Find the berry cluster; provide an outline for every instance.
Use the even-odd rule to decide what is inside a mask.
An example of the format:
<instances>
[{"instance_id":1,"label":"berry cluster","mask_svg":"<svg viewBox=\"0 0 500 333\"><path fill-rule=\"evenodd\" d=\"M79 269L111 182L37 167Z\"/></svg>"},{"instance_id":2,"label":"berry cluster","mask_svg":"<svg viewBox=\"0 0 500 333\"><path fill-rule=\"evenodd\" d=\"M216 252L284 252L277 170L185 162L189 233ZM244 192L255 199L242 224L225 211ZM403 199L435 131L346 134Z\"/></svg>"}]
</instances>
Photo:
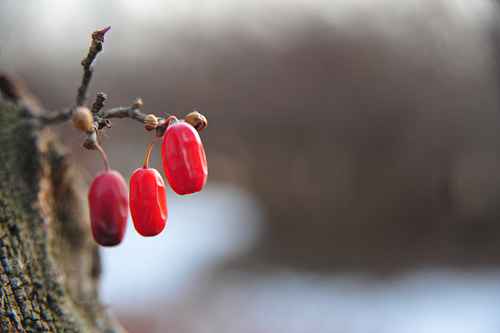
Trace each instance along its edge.
<instances>
[{"instance_id":1,"label":"berry cluster","mask_svg":"<svg viewBox=\"0 0 500 333\"><path fill-rule=\"evenodd\" d=\"M155 142L162 137L162 160L167 179L173 191L180 195L194 193L203 189L208 176L206 157L198 132L207 126L207 118L195 111L191 112L182 121L173 116L166 119L144 114L139 110L143 103L142 99L138 98L128 107L119 107L102 111L107 95L102 92L97 94L95 102L89 110L85 105L87 100L89 87L94 69L92 65L103 48L104 36L112 27L96 30L91 34L92 42L86 57L81 61L83 75L74 106L42 116L39 119L45 123L55 123L71 118L74 127L87 133L87 137L83 144L86 149L99 151L104 161L105 171L97 175L90 188L89 197L91 227L94 240L102 246L114 246L119 244L124 236L129 209L136 230L143 236L156 236L164 229L168 213L167 209L165 185L160 173L155 169L148 166L150 153ZM97 140L98 131L112 126L110 121L112 117L122 118L126 117L142 122L147 131L156 130L156 135L149 146L146 155L144 165L133 173L130 180L130 196L127 195L127 186L123 177L119 172L111 169L105 153Z\"/></svg>"},{"instance_id":2,"label":"berry cluster","mask_svg":"<svg viewBox=\"0 0 500 333\"><path fill-rule=\"evenodd\" d=\"M205 153L198 131L206 127L207 122L205 117L194 110L183 121L172 116L158 126L158 119L153 115L148 115L144 121L146 129L151 130L156 129L157 133L149 146L143 167L136 170L131 176L129 198L127 196L127 187L124 179L121 174L114 170L110 169L107 158L100 144L94 143L93 149L97 149L102 155L105 165L105 171L96 176L91 186L89 194L90 217L92 233L96 242L103 246L114 246L119 244L124 237L129 207L134 226L138 233L144 236L156 236L164 229L168 214L167 209L165 185L160 173L155 169L148 166L150 152L155 142L162 137L162 160L167 179L173 191L180 195L190 194L202 190L205 185L208 173ZM87 131L87 121L80 121L84 119L94 119L83 115L85 108L78 108L73 115L73 123L75 127Z\"/></svg>"}]
</instances>

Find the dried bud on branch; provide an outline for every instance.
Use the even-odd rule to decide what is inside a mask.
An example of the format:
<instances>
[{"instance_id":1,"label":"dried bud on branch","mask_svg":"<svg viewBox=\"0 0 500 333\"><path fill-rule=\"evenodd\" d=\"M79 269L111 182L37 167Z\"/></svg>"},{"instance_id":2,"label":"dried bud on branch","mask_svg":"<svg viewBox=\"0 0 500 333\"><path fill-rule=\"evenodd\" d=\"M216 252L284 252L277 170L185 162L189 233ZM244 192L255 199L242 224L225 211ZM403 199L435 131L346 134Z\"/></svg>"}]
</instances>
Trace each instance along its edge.
<instances>
[{"instance_id":1,"label":"dried bud on branch","mask_svg":"<svg viewBox=\"0 0 500 333\"><path fill-rule=\"evenodd\" d=\"M111 26L109 26L101 30L95 31L93 32L92 37L93 41L96 43L100 43L104 42L104 37L105 33L111 29Z\"/></svg>"},{"instance_id":2,"label":"dried bud on branch","mask_svg":"<svg viewBox=\"0 0 500 333\"><path fill-rule=\"evenodd\" d=\"M87 133L87 137L85 141L83 143L83 147L84 147L89 150L96 150L97 148L98 143L97 140L97 136L96 132L97 132L96 128L93 126L92 130L88 132Z\"/></svg>"},{"instance_id":3,"label":"dried bud on branch","mask_svg":"<svg viewBox=\"0 0 500 333\"><path fill-rule=\"evenodd\" d=\"M85 132L89 132L92 130L93 118L93 117L90 111L87 107L79 106L73 111L72 122L73 120L73 126L74 128Z\"/></svg>"},{"instance_id":4,"label":"dried bud on branch","mask_svg":"<svg viewBox=\"0 0 500 333\"><path fill-rule=\"evenodd\" d=\"M103 92L99 92L101 93L97 93L96 97L96 101L94 103L92 107L92 113L95 114L99 114L100 109L104 106L104 102L107 98L107 94Z\"/></svg>"},{"instance_id":5,"label":"dried bud on branch","mask_svg":"<svg viewBox=\"0 0 500 333\"><path fill-rule=\"evenodd\" d=\"M145 129L149 131L155 130L159 123L157 118L154 114L150 114L146 116L144 122Z\"/></svg>"},{"instance_id":6,"label":"dried bud on branch","mask_svg":"<svg viewBox=\"0 0 500 333\"><path fill-rule=\"evenodd\" d=\"M143 100L139 97L137 97L133 103L132 105L132 109L136 110L141 108L140 107L143 105Z\"/></svg>"},{"instance_id":7,"label":"dried bud on branch","mask_svg":"<svg viewBox=\"0 0 500 333\"><path fill-rule=\"evenodd\" d=\"M190 113L185 117L184 121L192 125L197 131L201 131L207 127L207 119L201 114L194 110L194 111Z\"/></svg>"},{"instance_id":8,"label":"dried bud on branch","mask_svg":"<svg viewBox=\"0 0 500 333\"><path fill-rule=\"evenodd\" d=\"M131 118L144 124L145 129L149 131L156 130L156 137L162 137L169 125L179 121L175 116L170 116L166 119L162 117L157 117L153 114L148 114L142 113L140 109L143 105L143 101L139 96L128 107L119 107L103 110L107 95L103 92L97 93L95 102L90 110L85 106L87 99L87 95L93 72L93 64L99 52L101 51L104 40L104 36L111 28L110 26L101 30L97 30L92 33L92 42L87 55L82 61L83 73L81 85L78 89L75 106L39 115L27 108L25 113L33 117L39 119L41 124L54 123L70 120L71 119L75 128L87 133L87 137L83 144L84 147L90 150L95 150L100 148L97 138L98 131L104 128L109 128L112 126L110 118ZM207 127L207 118L195 110L185 117L184 121L194 127L197 131L201 131Z\"/></svg>"}]
</instances>

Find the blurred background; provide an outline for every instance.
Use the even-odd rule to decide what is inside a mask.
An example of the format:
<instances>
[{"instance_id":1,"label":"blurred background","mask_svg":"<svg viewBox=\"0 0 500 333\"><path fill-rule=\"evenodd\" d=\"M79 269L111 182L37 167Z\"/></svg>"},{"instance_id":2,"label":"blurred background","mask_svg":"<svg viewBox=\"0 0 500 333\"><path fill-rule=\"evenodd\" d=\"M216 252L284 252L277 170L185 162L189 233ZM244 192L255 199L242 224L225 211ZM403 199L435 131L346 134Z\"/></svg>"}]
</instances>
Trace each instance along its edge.
<instances>
[{"instance_id":1,"label":"blurred background","mask_svg":"<svg viewBox=\"0 0 500 333\"><path fill-rule=\"evenodd\" d=\"M101 90L109 94L105 107L129 106L137 96L144 99L143 113L185 115L195 108L209 119L209 127L201 133L209 164L209 180L203 192L182 198L168 191L169 220L162 235L149 239L138 236L130 222L125 241L117 248L100 250L103 257L102 296L129 332L353 333L378 332L500 332L500 183L499 14L496 2L483 0L305 0L273 1L187 0L183 1L81 0L69 1L1 0L0 5L0 71L19 73L49 111L73 105L82 70L79 63L89 49L91 32L112 25L96 65L88 105ZM152 135L131 119L112 119L114 127L99 134L112 166L127 178L141 165ZM54 127L90 179L104 167L99 155L81 148L84 138L67 123ZM150 164L163 174L159 145L153 151Z\"/></svg>"}]
</instances>

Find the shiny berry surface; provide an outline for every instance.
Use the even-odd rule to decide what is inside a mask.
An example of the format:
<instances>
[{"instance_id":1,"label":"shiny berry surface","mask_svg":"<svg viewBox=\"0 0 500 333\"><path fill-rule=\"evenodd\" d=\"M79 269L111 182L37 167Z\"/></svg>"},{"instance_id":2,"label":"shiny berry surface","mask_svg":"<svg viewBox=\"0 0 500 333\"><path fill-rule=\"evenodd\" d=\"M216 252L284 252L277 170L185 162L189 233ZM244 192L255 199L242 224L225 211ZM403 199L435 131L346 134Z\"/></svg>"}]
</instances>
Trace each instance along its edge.
<instances>
[{"instance_id":1,"label":"shiny berry surface","mask_svg":"<svg viewBox=\"0 0 500 333\"><path fill-rule=\"evenodd\" d=\"M183 122L176 122L169 125L162 139L162 159L167 179L173 191L181 195L189 194L200 191L204 187L207 180L208 173L206 157L202 143L198 133L190 124Z\"/></svg>"},{"instance_id":2,"label":"shiny berry surface","mask_svg":"<svg viewBox=\"0 0 500 333\"><path fill-rule=\"evenodd\" d=\"M140 235L145 236L154 236L158 234L164 229L168 215L167 211L166 194L164 182L159 172L153 168L138 168L132 175L130 181L130 207L131 215L135 228Z\"/></svg>"},{"instance_id":3,"label":"shiny berry surface","mask_svg":"<svg viewBox=\"0 0 500 333\"><path fill-rule=\"evenodd\" d=\"M126 227L128 212L128 200L127 187L123 176L115 170L107 170L96 176L91 186L89 194L89 199L91 226L93 236L96 242L103 246L114 246L119 244L122 240L124 236Z\"/></svg>"}]
</instances>

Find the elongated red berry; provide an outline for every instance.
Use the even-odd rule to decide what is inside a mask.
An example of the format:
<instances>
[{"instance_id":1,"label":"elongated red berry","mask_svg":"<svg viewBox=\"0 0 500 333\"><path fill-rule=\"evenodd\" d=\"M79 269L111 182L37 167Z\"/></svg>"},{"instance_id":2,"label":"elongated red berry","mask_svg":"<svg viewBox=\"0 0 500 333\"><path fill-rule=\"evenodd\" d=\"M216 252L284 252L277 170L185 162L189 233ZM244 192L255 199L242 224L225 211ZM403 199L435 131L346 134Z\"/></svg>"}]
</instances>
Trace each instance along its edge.
<instances>
[{"instance_id":1,"label":"elongated red berry","mask_svg":"<svg viewBox=\"0 0 500 333\"><path fill-rule=\"evenodd\" d=\"M192 125L185 122L171 122L164 134L162 141L162 159L167 179L174 192L181 195L193 193L202 190L205 185L208 175L207 162L203 146L199 135Z\"/></svg>"},{"instance_id":2,"label":"elongated red berry","mask_svg":"<svg viewBox=\"0 0 500 333\"><path fill-rule=\"evenodd\" d=\"M122 241L125 232L128 212L128 202L127 187L124 178L119 172L109 169L96 176L91 186L89 194L89 199L91 226L93 236L96 242L103 246L113 246L117 245Z\"/></svg>"},{"instance_id":3,"label":"elongated red berry","mask_svg":"<svg viewBox=\"0 0 500 333\"><path fill-rule=\"evenodd\" d=\"M166 194L164 182L159 172L153 168L138 168L132 175L130 181L130 210L132 219L137 232L143 236L154 236L158 234L164 229L168 215L167 211Z\"/></svg>"}]
</instances>

